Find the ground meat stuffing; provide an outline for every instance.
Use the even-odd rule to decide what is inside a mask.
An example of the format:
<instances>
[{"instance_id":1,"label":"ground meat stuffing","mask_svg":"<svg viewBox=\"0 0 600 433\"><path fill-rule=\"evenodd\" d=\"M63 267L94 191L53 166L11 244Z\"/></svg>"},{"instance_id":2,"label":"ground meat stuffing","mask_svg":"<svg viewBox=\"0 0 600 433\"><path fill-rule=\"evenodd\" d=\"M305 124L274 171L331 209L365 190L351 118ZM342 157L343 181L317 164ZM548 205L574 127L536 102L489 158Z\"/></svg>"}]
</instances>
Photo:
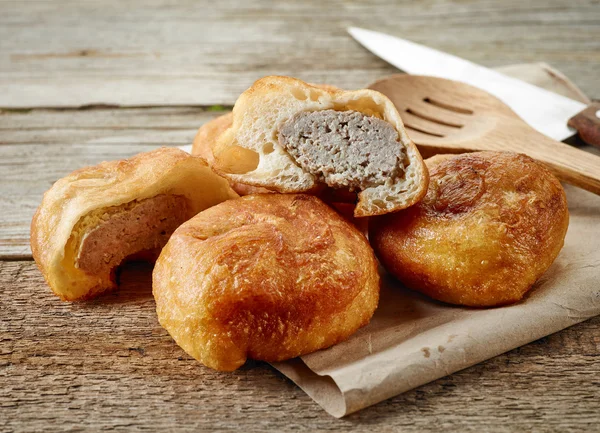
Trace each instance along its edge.
<instances>
[{"instance_id":1,"label":"ground meat stuffing","mask_svg":"<svg viewBox=\"0 0 600 433\"><path fill-rule=\"evenodd\" d=\"M161 249L166 243L174 230L191 217L187 199L183 196L168 194L162 194L154 197L102 210L102 214L86 216L100 221L95 227L85 233L80 245L77 261L77 266L84 271L93 275L109 272L120 264L126 258L141 251Z\"/></svg>"},{"instance_id":2,"label":"ground meat stuffing","mask_svg":"<svg viewBox=\"0 0 600 433\"><path fill-rule=\"evenodd\" d=\"M398 133L391 124L375 117L371 117L355 111L343 111L326 110L314 112L302 112L285 122L279 130L279 143L296 161L303 169L316 176L319 180L334 188L345 188L362 190L366 188L383 184L386 180L403 174L404 149L399 140Z\"/></svg>"}]
</instances>

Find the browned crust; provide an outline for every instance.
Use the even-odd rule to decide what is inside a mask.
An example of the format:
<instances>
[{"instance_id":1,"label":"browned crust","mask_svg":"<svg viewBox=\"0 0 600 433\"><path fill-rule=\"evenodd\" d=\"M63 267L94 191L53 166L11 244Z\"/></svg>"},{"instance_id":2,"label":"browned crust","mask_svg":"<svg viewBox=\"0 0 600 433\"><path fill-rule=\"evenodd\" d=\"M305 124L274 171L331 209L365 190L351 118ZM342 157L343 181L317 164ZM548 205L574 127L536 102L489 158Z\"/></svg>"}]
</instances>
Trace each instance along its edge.
<instances>
[{"instance_id":1,"label":"browned crust","mask_svg":"<svg viewBox=\"0 0 600 433\"><path fill-rule=\"evenodd\" d=\"M371 219L369 232L371 242L380 260L387 270L409 287L424 293L435 299L455 304L480 307L501 305L519 301L552 263L563 246L569 219L565 193L559 182L548 170L525 155L497 152L479 152L454 156L434 157L426 161L430 171L431 180L426 197L418 204L400 212Z\"/></svg>"},{"instance_id":2,"label":"browned crust","mask_svg":"<svg viewBox=\"0 0 600 433\"><path fill-rule=\"evenodd\" d=\"M367 324L377 305L379 290L379 278L375 257L365 237L354 227L316 197L305 195L264 194L249 196L223 203L199 214L176 230L156 263L153 275L153 288L159 321L181 347L205 365L218 370L233 370L244 364L246 357L270 361L284 360L330 346L347 338L360 327Z\"/></svg>"}]
</instances>

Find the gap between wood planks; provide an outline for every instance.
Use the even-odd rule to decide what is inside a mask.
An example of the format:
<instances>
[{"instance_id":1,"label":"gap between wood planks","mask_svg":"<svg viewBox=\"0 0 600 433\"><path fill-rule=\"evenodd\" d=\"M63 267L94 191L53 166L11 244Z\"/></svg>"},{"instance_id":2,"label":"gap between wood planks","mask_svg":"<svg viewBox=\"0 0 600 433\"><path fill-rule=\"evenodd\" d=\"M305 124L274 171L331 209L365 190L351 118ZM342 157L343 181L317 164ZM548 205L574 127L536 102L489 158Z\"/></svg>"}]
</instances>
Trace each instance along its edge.
<instances>
[{"instance_id":1,"label":"gap between wood planks","mask_svg":"<svg viewBox=\"0 0 600 433\"><path fill-rule=\"evenodd\" d=\"M25 262L34 261L34 260L31 254L27 255L6 255L0 254L0 261L7 262Z\"/></svg>"},{"instance_id":2,"label":"gap between wood planks","mask_svg":"<svg viewBox=\"0 0 600 433\"><path fill-rule=\"evenodd\" d=\"M55 111L59 112L72 111L101 110L111 110L120 109L124 110L137 109L143 109L178 108L183 109L187 108L192 109L197 109L208 112L229 111L233 110L233 105L222 105L218 104L206 105L175 104L159 105L130 105L108 104L85 104L87 105L75 106L70 106L66 107L62 106L37 106L17 108L11 107L4 107L0 106L0 116L4 113L28 113L35 110L44 111Z\"/></svg>"}]
</instances>

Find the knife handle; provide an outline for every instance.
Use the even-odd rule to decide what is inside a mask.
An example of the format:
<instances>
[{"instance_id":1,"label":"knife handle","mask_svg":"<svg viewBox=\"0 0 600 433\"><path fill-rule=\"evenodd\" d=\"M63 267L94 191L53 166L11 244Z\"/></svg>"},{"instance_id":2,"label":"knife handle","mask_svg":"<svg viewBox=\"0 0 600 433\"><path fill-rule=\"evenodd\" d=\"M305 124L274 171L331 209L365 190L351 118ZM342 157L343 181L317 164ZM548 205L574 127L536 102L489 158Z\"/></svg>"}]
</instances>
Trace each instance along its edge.
<instances>
[{"instance_id":1,"label":"knife handle","mask_svg":"<svg viewBox=\"0 0 600 433\"><path fill-rule=\"evenodd\" d=\"M568 120L568 126L569 126L577 130L582 140L588 144L593 145L600 148L600 102L592 102L589 106Z\"/></svg>"}]
</instances>

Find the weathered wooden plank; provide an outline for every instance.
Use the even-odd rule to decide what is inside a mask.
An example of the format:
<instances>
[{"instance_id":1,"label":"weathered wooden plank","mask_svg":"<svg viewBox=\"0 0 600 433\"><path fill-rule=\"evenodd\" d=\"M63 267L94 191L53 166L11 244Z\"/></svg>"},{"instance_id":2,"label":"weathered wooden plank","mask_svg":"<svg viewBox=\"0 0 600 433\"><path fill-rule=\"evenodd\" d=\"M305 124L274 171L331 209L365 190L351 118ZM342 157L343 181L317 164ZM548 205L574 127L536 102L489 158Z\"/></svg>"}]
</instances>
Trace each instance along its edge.
<instances>
[{"instance_id":1,"label":"weathered wooden plank","mask_svg":"<svg viewBox=\"0 0 600 433\"><path fill-rule=\"evenodd\" d=\"M540 431L593 430L597 425L600 401L600 318L596 318L483 363L386 401L341 420L330 417L299 389L263 363L251 363L235 373L218 373L202 366L180 350L157 322L150 286L149 266L128 265L122 274L120 291L86 303L63 303L50 293L33 262L0 262L0 429L4 431L49 431L74 429L99 430L203 430L234 429L269 431L325 430L384 431L466 431Z\"/></svg>"},{"instance_id":2,"label":"weathered wooden plank","mask_svg":"<svg viewBox=\"0 0 600 433\"><path fill-rule=\"evenodd\" d=\"M59 178L78 168L108 160L127 158L137 153L163 146L178 146L190 144L199 126L222 113L218 111L207 111L200 108L181 107L173 108L71 110L64 111L48 110L35 110L24 113L3 111L0 115L0 212L0 258L14 259L31 257L29 245L29 224L44 192Z\"/></svg>"},{"instance_id":3,"label":"weathered wooden plank","mask_svg":"<svg viewBox=\"0 0 600 433\"><path fill-rule=\"evenodd\" d=\"M228 110L232 107L215 106L207 108L183 106L185 107L146 107L134 108L100 107L85 109L48 109L0 110L0 137L7 142L7 134L15 131L30 130L53 131L58 129L63 130L140 130L191 130L223 113L223 110Z\"/></svg>"},{"instance_id":4,"label":"weathered wooden plank","mask_svg":"<svg viewBox=\"0 0 600 433\"><path fill-rule=\"evenodd\" d=\"M488 66L537 61L546 61L561 70L592 96L598 96L596 67L600 60L600 8L595 0L568 2L557 0L467 2L460 0L377 0L366 2L355 0L284 2L192 1L86 1L58 0L53 2L35 1L0 1L0 107L73 106L103 103L129 105L232 104L240 93L259 77L271 74L292 75L313 82L325 82L347 88L358 88L396 70L366 51L347 35L345 27L353 25L384 31L450 52Z\"/></svg>"}]
</instances>

